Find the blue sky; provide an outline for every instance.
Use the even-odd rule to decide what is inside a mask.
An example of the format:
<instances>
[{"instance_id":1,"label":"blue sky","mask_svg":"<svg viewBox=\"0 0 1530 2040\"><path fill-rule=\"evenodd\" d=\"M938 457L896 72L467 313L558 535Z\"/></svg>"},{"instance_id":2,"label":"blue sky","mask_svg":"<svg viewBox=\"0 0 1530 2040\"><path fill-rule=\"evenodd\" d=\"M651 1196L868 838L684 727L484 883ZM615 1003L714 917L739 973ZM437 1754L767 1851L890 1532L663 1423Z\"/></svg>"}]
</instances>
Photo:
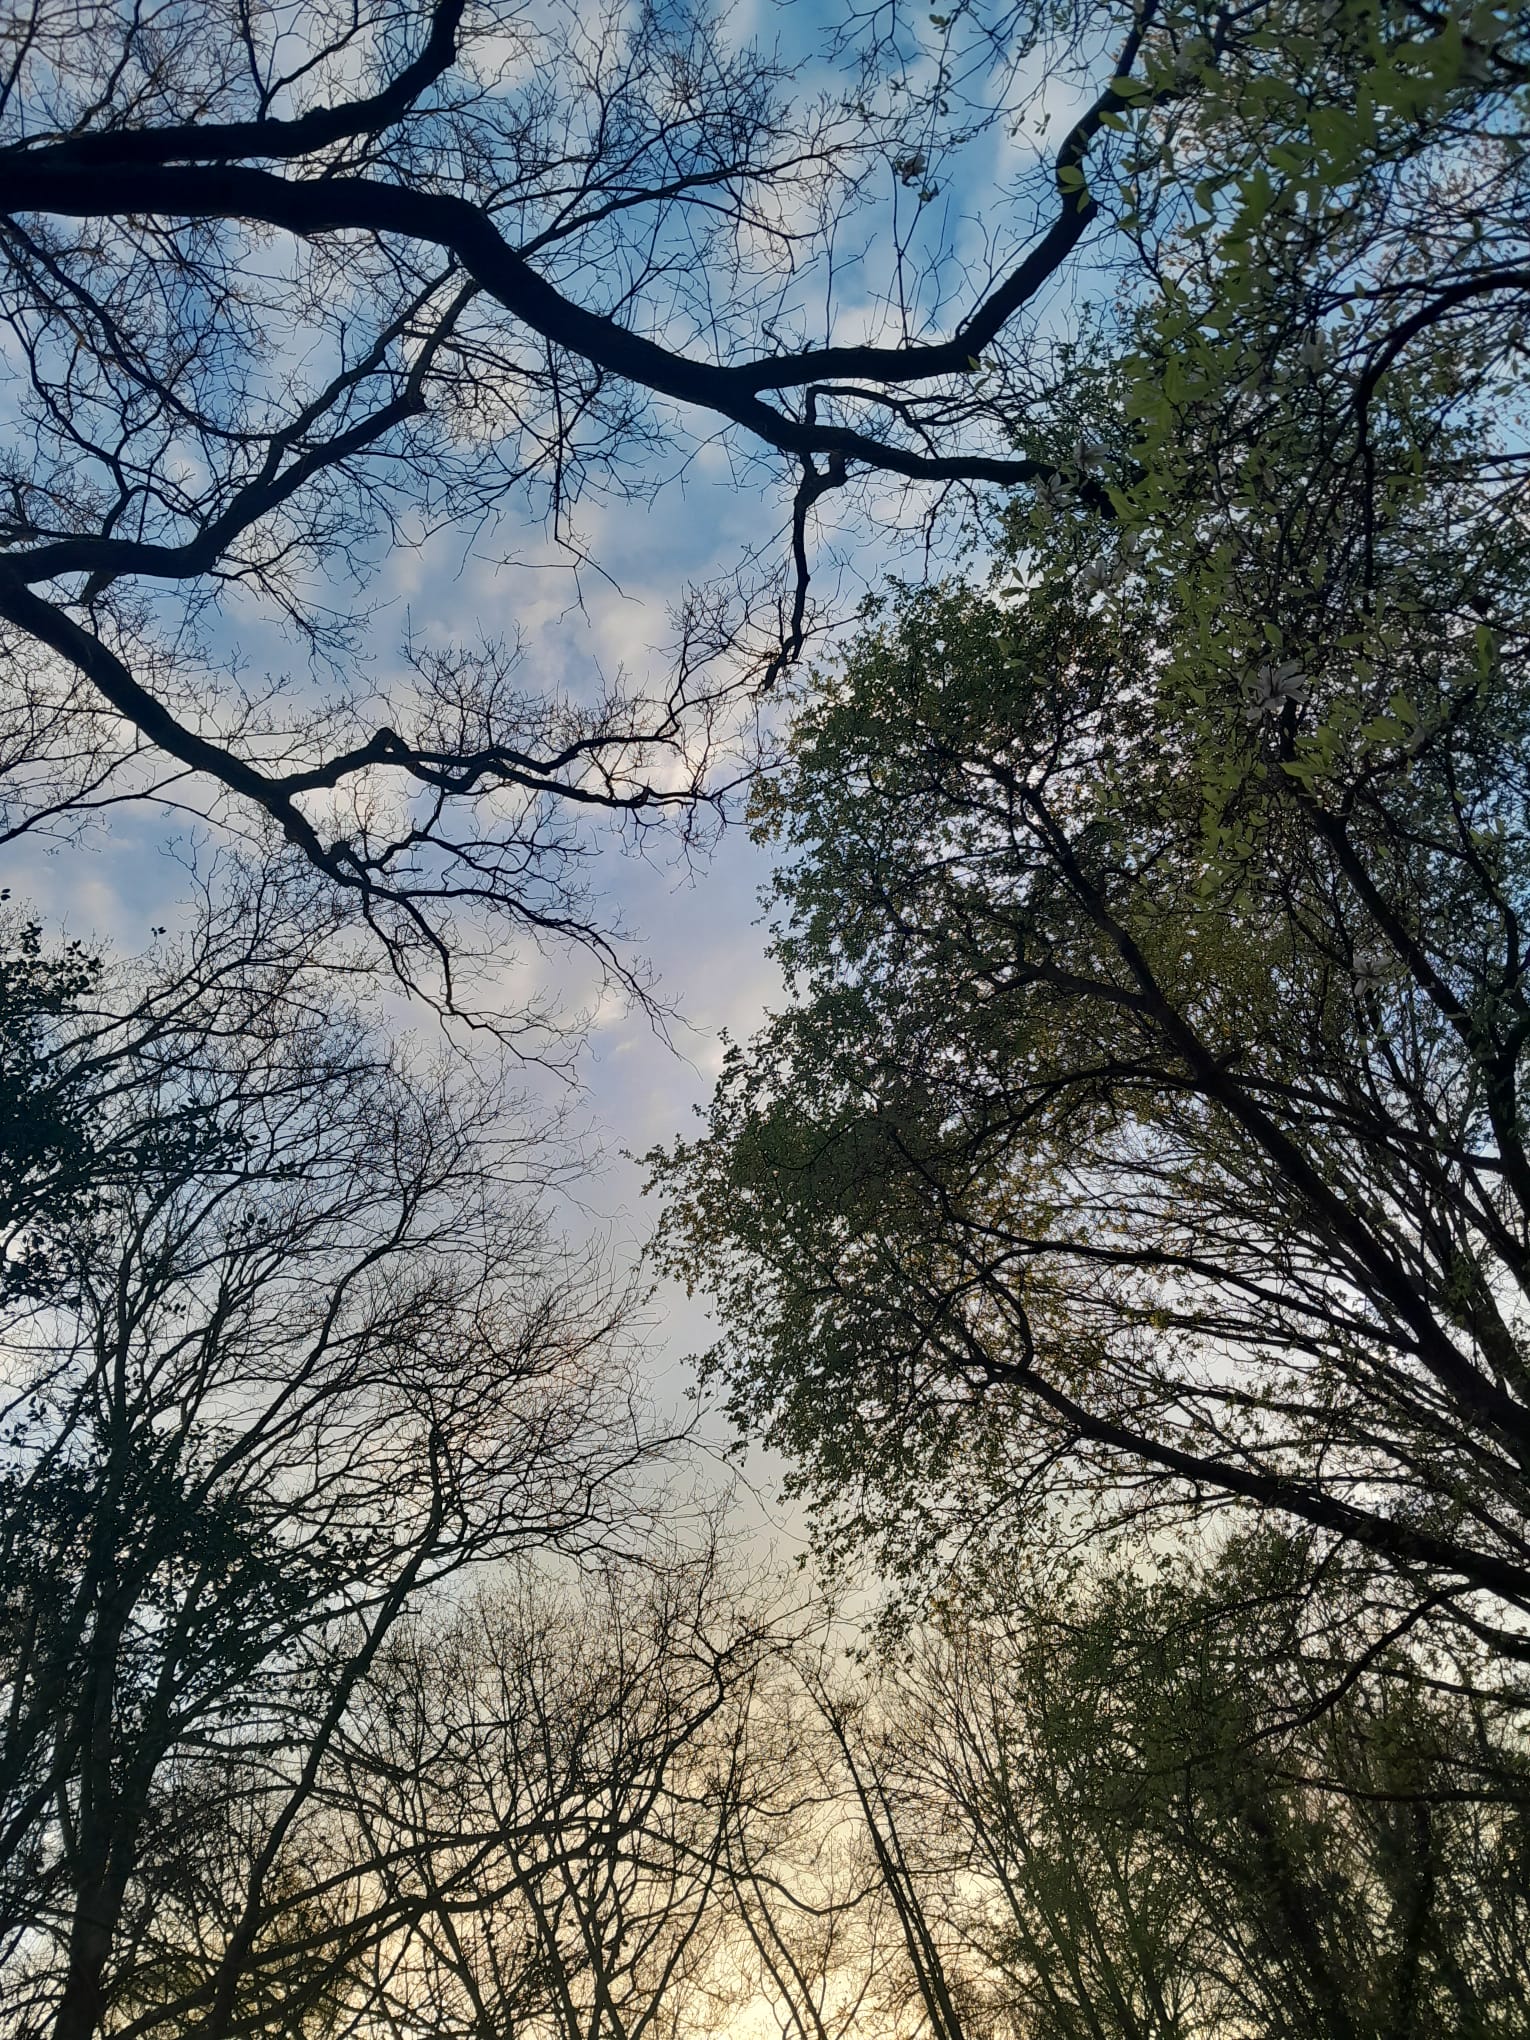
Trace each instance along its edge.
<instances>
[{"instance_id":1,"label":"blue sky","mask_svg":"<svg viewBox=\"0 0 1530 2040\"><path fill-rule=\"evenodd\" d=\"M578 577L535 523L437 535L417 550L406 545L376 559L360 666L374 680L396 668L405 630L432 644L521 635L526 682L580 694L622 669L640 678L662 673L672 609L687 584L730 573L743 556L779 541L788 493L742 442L705 437L674 449L683 471L653 504L587 501L575 513L583 542L604 571ZM642 1170L626 1159L688 1127L718 1065L722 1032L747 1037L779 984L764 947L758 895L769 865L740 828L716 839L701 862L678 861L658 841L641 857L609 843L594 878L610 919L622 922L682 1019L666 1044L643 1013L611 998L598 1005L580 1070L594 1167L569 1222L635 1255L653 1217L638 1195ZM185 894L186 837L172 814L146 807L115 812L90 827L79 842L51 848L26 840L0 851L0 884L39 908L52 927L136 953ZM1012 258L1030 217L1002 196L1037 161L1034 141L991 130L915 219L913 243L959 250L979 271ZM889 174L882 202L860 213L838 253L836 338L860 337L876 325L888 246L910 219L911 195ZM823 583L847 612L859 591L909 555L889 500L868 502L823 548ZM760 3L732 11L733 30L780 41L806 84L818 76L812 56L831 13L816 0ZM225 608L210 638L213 657L238 655L252 672L293 672L297 649L247 604ZM666 1293L652 1343L653 1379L667 1396L683 1387L682 1356L707 1336L700 1309ZM550 976L575 1006L589 1003L593 987L577 960L525 958L504 979L507 998ZM1080 98L1074 81L1053 79L1036 106L1054 135ZM949 273L939 323L958 316L968 297Z\"/></svg>"}]
</instances>

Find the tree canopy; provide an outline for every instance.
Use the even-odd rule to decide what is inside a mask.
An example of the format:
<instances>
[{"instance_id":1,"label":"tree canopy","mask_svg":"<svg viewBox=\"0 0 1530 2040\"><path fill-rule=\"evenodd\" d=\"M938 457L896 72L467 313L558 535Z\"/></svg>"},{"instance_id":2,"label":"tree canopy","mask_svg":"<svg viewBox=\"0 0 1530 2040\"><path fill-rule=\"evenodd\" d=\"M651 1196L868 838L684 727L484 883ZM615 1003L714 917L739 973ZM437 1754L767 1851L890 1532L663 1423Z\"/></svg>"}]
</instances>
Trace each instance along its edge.
<instances>
[{"instance_id":1,"label":"tree canopy","mask_svg":"<svg viewBox=\"0 0 1530 2040\"><path fill-rule=\"evenodd\" d=\"M759 794L760 830L781 845L778 948L795 998L724 1070L706 1137L665 1157L669 1265L719 1296L726 1337L715 1359L740 1420L783 1445L831 1519L909 1554L951 1535L1009 1535L1026 1504L1111 1496L1127 1512L1194 1511L1240 1502L1295 1517L1384 1561L1404 1602L1486 1630L1519 1656L1527 1601L1527 1174L1525 500L1516 418L1521 300L1495 264L1519 228L1493 211L1519 142L1481 121L1430 168L1370 68L1338 129L1314 108L1307 145L1264 146L1310 69L1375 56L1343 15L1330 41L1294 36L1189 115L1225 158L1120 343L1076 350L1075 472L1106 490L1103 512L1075 481L1008 515L991 581L893 590L842 665L803 690L785 773ZM1412 204L1446 184L1432 241Z\"/></svg>"},{"instance_id":2,"label":"tree canopy","mask_svg":"<svg viewBox=\"0 0 1530 2040\"><path fill-rule=\"evenodd\" d=\"M153 802L201 889L180 934L125 962L26 913L0 923L0 2007L38 2040L522 2034L544 2040L680 2040L770 2024L799 2040L1307 2040L1510 2039L1530 1943L1525 1712L1530 1643L1530 740L1526 8L1423 0L1000 0L782 11L775 42L692 0L27 1L0 23L0 843L18 858ZM551 1008L470 1005L459 972L491 928L584 950L641 995L594 852L604 830L697 832L747 788L773 881L782 1006L729 1052L701 1134L659 1152L660 1261L717 1309L703 1385L786 1459L830 1574L790 1588L729 1546L725 1501L640 1392L641 1285L552 1223L579 1165L503 1057L546 1050ZM509 612L381 637L380 613L442 549L607 572L613 507L683 519L699 472L764 505L740 554L676 595L669 643L589 683L533 668ZM407 1036L385 972L494 1034ZM835 576L871 572L879 589L848 619Z\"/></svg>"},{"instance_id":3,"label":"tree canopy","mask_svg":"<svg viewBox=\"0 0 1530 2040\"><path fill-rule=\"evenodd\" d=\"M1361 465L1375 462L1369 398L1418 336L1438 332L1464 355L1512 344L1523 295L1522 46L1517 9L1440 10L1408 0L1270 1L1230 12L1172 0L963 3L948 14L848 9L808 65L816 17L793 16L794 49L744 40L704 7L527 8L517 0L368 0L364 6L92 6L37 0L11 13L0 65L0 197L9 360L0 613L7 627L6 830L54 828L117 799L156 796L283 839L353 902L413 982L449 965L454 907L503 915L523 934L586 941L624 970L579 877L586 823L694 818L736 778L735 710L804 646L817 507L830 492L885 521L900 489L917 524L950 491L1039 484L1047 500L1117 501L1077 460L1077 333L1116 290L1153 293L1181 336L1161 397L1268 376L1345 325ZM742 610L713 591L680 621L672 673L570 694L516 670L514 621L374 667L365 658L365 594L399 553L446 528L516 551L515 524L547 529L579 561L579 504L654 498L711 432L781 497L780 531L745 574ZM1173 427L1133 384L1112 435L1127 468L1152 472ZM247 629L279 625L313 671L257 673L234 648Z\"/></svg>"}]
</instances>

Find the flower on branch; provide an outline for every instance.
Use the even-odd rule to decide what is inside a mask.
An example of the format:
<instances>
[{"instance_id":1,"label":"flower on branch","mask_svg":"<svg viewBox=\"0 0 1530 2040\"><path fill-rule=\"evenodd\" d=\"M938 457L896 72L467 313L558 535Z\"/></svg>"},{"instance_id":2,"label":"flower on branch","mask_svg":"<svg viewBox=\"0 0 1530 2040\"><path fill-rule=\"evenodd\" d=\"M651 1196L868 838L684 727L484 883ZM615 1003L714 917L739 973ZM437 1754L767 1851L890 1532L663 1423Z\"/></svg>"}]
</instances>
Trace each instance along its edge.
<instances>
[{"instance_id":1,"label":"flower on branch","mask_svg":"<svg viewBox=\"0 0 1530 2040\"><path fill-rule=\"evenodd\" d=\"M1078 500L1076 491L1064 476L1053 473L1039 483L1036 490L1035 506L1044 516L1051 517L1064 514L1076 506Z\"/></svg>"},{"instance_id":2,"label":"flower on branch","mask_svg":"<svg viewBox=\"0 0 1530 2040\"><path fill-rule=\"evenodd\" d=\"M1251 692L1244 706L1244 720L1255 725L1264 717L1278 715L1288 702L1299 703L1307 700L1306 681L1299 661L1287 660L1282 662L1264 661L1256 668Z\"/></svg>"}]
</instances>

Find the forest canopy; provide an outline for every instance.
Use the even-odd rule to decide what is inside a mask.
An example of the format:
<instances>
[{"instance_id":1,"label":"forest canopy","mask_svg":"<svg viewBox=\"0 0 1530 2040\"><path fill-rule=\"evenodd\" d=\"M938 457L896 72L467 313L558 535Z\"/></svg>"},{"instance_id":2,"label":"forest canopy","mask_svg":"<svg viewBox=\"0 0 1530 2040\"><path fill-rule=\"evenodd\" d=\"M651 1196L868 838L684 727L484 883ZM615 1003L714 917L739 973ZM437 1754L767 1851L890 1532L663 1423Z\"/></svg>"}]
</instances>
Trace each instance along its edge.
<instances>
[{"instance_id":1,"label":"forest canopy","mask_svg":"<svg viewBox=\"0 0 1530 2040\"><path fill-rule=\"evenodd\" d=\"M1176 477L1179 409L1197 398L1230 466L1266 418L1326 406L1377 508L1418 450L1378 403L1395 369L1446 358L1474 386L1513 365L1525 276L1520 13L1370 0L1273 0L1230 11L1170 0L966 1L949 12L786 9L773 42L699 6L526 7L521 0L367 0L362 6L31 3L11 10L0 55L0 179L7 358L0 598L12 695L1 737L7 840L145 798L192 810L323 873L408 980L450 1000L452 946L482 918L523 940L585 943L618 977L633 971L583 878L591 828L696 827L736 783L758 689L791 668L816 620L814 560L897 523L936 542L1001 490L1122 520L1121 487L1149 518ZM366 626L391 564L442 532L510 564L526 536L588 575L585 511L675 501L688 464L713 437L770 510L759 542L676 601L669 655L575 688L519 664L514 624L380 653ZM1086 340L1100 326L1127 371L1109 406L1112 473L1098 469ZM1162 342L1138 359L1144 318ZM1212 416L1238 388L1243 416Z\"/></svg>"},{"instance_id":2,"label":"forest canopy","mask_svg":"<svg viewBox=\"0 0 1530 2040\"><path fill-rule=\"evenodd\" d=\"M29 0L0 23L0 855L0 1524L0 2023L29 2039L682 2040L758 2030L805 2040L1387 2040L1520 2034L1530 1954L1530 1132L1530 689L1526 689L1529 40L1523 7L1394 0L984 0L734 15L680 2ZM658 1017L610 851L699 847L746 805L771 881L775 1008L729 1047L701 1130L655 1151L659 1264L714 1312L697 1412L666 1410L653 1388L654 1299L591 1225L588 1162L538 1080L581 1050L529 949L571 945ZM578 603L619 566L621 520L699 529L698 474L745 506L619 674L518 635L519 569L566 569ZM20 903L106 846L129 899L157 830L191 893L140 955ZM699 1443L719 1402L739 1444L773 1448L813 1541L793 1574L744 1538ZM464 591L421 629L389 604L471 558L496 576L487 629Z\"/></svg>"}]
</instances>

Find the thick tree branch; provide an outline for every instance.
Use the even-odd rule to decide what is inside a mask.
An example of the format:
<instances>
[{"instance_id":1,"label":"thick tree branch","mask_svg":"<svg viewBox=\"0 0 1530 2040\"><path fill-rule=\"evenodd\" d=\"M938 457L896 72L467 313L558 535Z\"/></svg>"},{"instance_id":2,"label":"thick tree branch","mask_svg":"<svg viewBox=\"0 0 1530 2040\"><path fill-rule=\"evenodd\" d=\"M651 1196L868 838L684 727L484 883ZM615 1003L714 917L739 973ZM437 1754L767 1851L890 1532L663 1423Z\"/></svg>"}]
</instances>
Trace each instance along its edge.
<instances>
[{"instance_id":1,"label":"thick tree branch","mask_svg":"<svg viewBox=\"0 0 1530 2040\"><path fill-rule=\"evenodd\" d=\"M1049 464L1019 457L924 454L845 426L797 420L760 400L761 389L799 387L835 376L903 386L971 371L981 350L1058 269L1096 214L1092 199L1064 193L1065 211L1038 247L946 342L902 348L833 348L804 351L787 359L722 366L677 353L566 297L505 240L487 213L466 199L355 177L291 180L263 170L227 165L189 167L119 162L82 161L73 142L0 156L0 209L87 218L139 214L188 220L217 218L260 222L309 239L346 231L401 236L449 251L485 291L549 342L647 390L724 416L782 453L801 459L828 454L914 480L1022 483L1050 474ZM1120 100L1107 92L1075 133L1080 154L1093 120Z\"/></svg>"},{"instance_id":2,"label":"thick tree branch","mask_svg":"<svg viewBox=\"0 0 1530 2040\"><path fill-rule=\"evenodd\" d=\"M314 864L345 883L355 883L355 873L342 868L348 861L338 848L327 850L277 781L225 747L192 732L140 684L111 649L63 611L43 600L6 568L0 566L0 615L58 654L81 672L124 719L134 724L154 744L192 770L206 774L268 813Z\"/></svg>"},{"instance_id":3,"label":"thick tree branch","mask_svg":"<svg viewBox=\"0 0 1530 2040\"><path fill-rule=\"evenodd\" d=\"M183 124L159 128L119 129L70 137L67 147L101 174L118 166L249 158L294 160L361 136L377 134L398 123L414 106L421 96L450 70L457 59L457 33L466 9L466 0L434 0L429 35L418 56L379 92L347 103L315 108L297 117L216 124Z\"/></svg>"},{"instance_id":4,"label":"thick tree branch","mask_svg":"<svg viewBox=\"0 0 1530 2040\"><path fill-rule=\"evenodd\" d=\"M984 1355L985 1368L1042 1401L1089 1441L1149 1462L1193 1485L1238 1496L1338 1535L1395 1562L1455 1575L1472 1587L1499 1596L1522 1609L1530 1608L1530 1567L1340 1500L1333 1494L1302 1481L1186 1451L1098 1415L1028 1367L1010 1369Z\"/></svg>"}]
</instances>

